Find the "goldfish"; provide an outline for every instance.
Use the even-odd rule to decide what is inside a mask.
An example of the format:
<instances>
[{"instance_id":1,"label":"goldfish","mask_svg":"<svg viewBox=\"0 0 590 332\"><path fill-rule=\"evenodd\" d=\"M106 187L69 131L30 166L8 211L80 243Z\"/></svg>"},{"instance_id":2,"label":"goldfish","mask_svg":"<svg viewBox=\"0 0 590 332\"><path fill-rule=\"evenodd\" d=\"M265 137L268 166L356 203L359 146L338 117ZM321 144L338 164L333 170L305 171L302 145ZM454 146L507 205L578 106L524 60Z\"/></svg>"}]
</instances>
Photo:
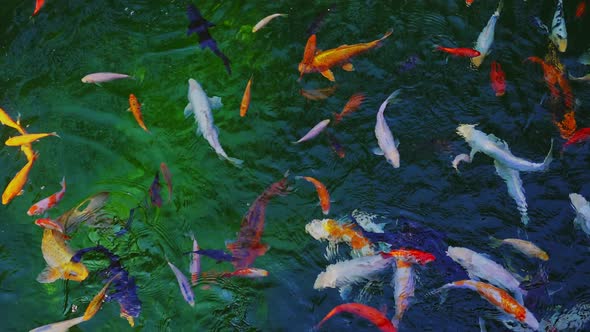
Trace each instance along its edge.
<instances>
[{"instance_id":1,"label":"goldfish","mask_svg":"<svg viewBox=\"0 0 590 332\"><path fill-rule=\"evenodd\" d=\"M540 259L546 262L549 258L548 254L533 243L529 241L519 239L509 238L501 240L501 244L506 244L510 245L521 252L530 257L535 257Z\"/></svg>"},{"instance_id":2,"label":"goldfish","mask_svg":"<svg viewBox=\"0 0 590 332\"><path fill-rule=\"evenodd\" d=\"M496 96L503 96L505 93L506 85L505 78L505 74L501 67L500 63L495 62L497 61L491 61L491 67L490 76L492 87L496 94Z\"/></svg>"},{"instance_id":3,"label":"goldfish","mask_svg":"<svg viewBox=\"0 0 590 332\"><path fill-rule=\"evenodd\" d=\"M25 166L21 169L9 183L3 193L2 198L2 204L5 205L9 203L13 199L17 196L21 195L23 191L23 188L27 181L31 169L35 161L38 157L38 154L34 154L31 160L29 160Z\"/></svg>"},{"instance_id":4,"label":"goldfish","mask_svg":"<svg viewBox=\"0 0 590 332\"><path fill-rule=\"evenodd\" d=\"M157 206L160 207L162 206L162 199L160 194L161 186L159 180L159 172L156 172L155 178L154 179L149 189L149 193L151 202L152 204Z\"/></svg>"},{"instance_id":5,"label":"goldfish","mask_svg":"<svg viewBox=\"0 0 590 332\"><path fill-rule=\"evenodd\" d=\"M253 28L252 31L254 33L261 29L265 26L272 20L275 18L280 17L286 17L289 15L285 14L276 13L268 16L259 21Z\"/></svg>"},{"instance_id":6,"label":"goldfish","mask_svg":"<svg viewBox=\"0 0 590 332\"><path fill-rule=\"evenodd\" d=\"M334 85L333 86L325 88L317 89L310 90L300 89L300 94L306 98L307 99L314 101L327 99L329 96L333 95L337 87L338 86Z\"/></svg>"},{"instance_id":7,"label":"goldfish","mask_svg":"<svg viewBox=\"0 0 590 332\"><path fill-rule=\"evenodd\" d=\"M85 265L80 262L72 262L71 260L74 254L70 247L65 243L63 234L57 231L50 229L44 229L41 247L44 258L48 266L37 276L37 281L41 283L51 283L58 279L66 279L80 282L86 279L88 275L88 271Z\"/></svg>"},{"instance_id":8,"label":"goldfish","mask_svg":"<svg viewBox=\"0 0 590 332\"><path fill-rule=\"evenodd\" d=\"M199 246L195 237L193 233L191 231L191 238L193 241L192 251L190 264L189 266L189 270L191 274L191 283L193 286L197 284L198 278L201 271L200 256L197 252L199 250Z\"/></svg>"},{"instance_id":9,"label":"goldfish","mask_svg":"<svg viewBox=\"0 0 590 332\"><path fill-rule=\"evenodd\" d=\"M575 193L571 193L569 196L571 203L571 205L576 212L576 216L574 220L574 224L579 224L583 231L590 235L590 204L582 195Z\"/></svg>"},{"instance_id":10,"label":"goldfish","mask_svg":"<svg viewBox=\"0 0 590 332\"><path fill-rule=\"evenodd\" d=\"M88 306L83 316L84 320L86 321L92 318L100 309L107 296L106 292L109 288L114 278L119 277L116 275L110 279L101 290L91 301Z\"/></svg>"},{"instance_id":11,"label":"goldfish","mask_svg":"<svg viewBox=\"0 0 590 332\"><path fill-rule=\"evenodd\" d=\"M31 206L27 212L28 216L38 215L42 214L49 209L53 208L55 206L61 201L65 194L66 190L66 184L65 177L63 177L61 183L61 190L38 202Z\"/></svg>"},{"instance_id":12,"label":"goldfish","mask_svg":"<svg viewBox=\"0 0 590 332\"><path fill-rule=\"evenodd\" d=\"M129 78L130 79L134 79L134 78L126 74L113 73L109 72L101 72L99 73L95 73L89 74L85 76L81 79L81 82L86 83L92 83L97 84L110 81Z\"/></svg>"},{"instance_id":13,"label":"goldfish","mask_svg":"<svg viewBox=\"0 0 590 332\"><path fill-rule=\"evenodd\" d=\"M463 57L467 57L471 58L476 57L481 55L482 54L478 51L470 48L453 48L445 47L438 45L435 48L436 50L448 53L456 56Z\"/></svg>"},{"instance_id":14,"label":"goldfish","mask_svg":"<svg viewBox=\"0 0 590 332\"><path fill-rule=\"evenodd\" d=\"M396 332L397 330L395 327L383 313L378 310L360 303L346 303L337 306L333 309L317 324L315 328L318 329L329 319L335 315L342 312L346 312L354 314L368 320L377 327L380 331L385 332Z\"/></svg>"},{"instance_id":15,"label":"goldfish","mask_svg":"<svg viewBox=\"0 0 590 332\"><path fill-rule=\"evenodd\" d=\"M361 232L354 229L354 224L348 223L342 224L332 219L325 219L321 220L315 219L305 225L305 229L315 240L327 240L329 244L327 249L329 257L336 249L336 245L343 242L348 244L358 256L362 256L373 255L372 242L365 237Z\"/></svg>"},{"instance_id":16,"label":"goldfish","mask_svg":"<svg viewBox=\"0 0 590 332\"><path fill-rule=\"evenodd\" d=\"M356 111L361 105L365 99L365 95L361 93L357 93L350 97L348 101L345 105L341 113L340 114L336 113L334 113L335 124L338 124L342 119L345 116Z\"/></svg>"},{"instance_id":17,"label":"goldfish","mask_svg":"<svg viewBox=\"0 0 590 332\"><path fill-rule=\"evenodd\" d=\"M321 121L317 124L311 129L301 138L297 141L291 143L296 144L310 140L314 138L320 134L329 124L330 123L330 119L326 119Z\"/></svg>"},{"instance_id":18,"label":"goldfish","mask_svg":"<svg viewBox=\"0 0 590 332\"><path fill-rule=\"evenodd\" d=\"M20 146L21 151L24 153L27 159L27 161L31 161L32 160L35 153L32 149L32 148L31 144L25 144Z\"/></svg>"},{"instance_id":19,"label":"goldfish","mask_svg":"<svg viewBox=\"0 0 590 332\"><path fill-rule=\"evenodd\" d=\"M12 137L5 141L5 145L10 146L20 146L25 144L29 144L43 138L51 136L60 137L56 132L51 133L28 134L26 134Z\"/></svg>"},{"instance_id":20,"label":"goldfish","mask_svg":"<svg viewBox=\"0 0 590 332\"><path fill-rule=\"evenodd\" d=\"M567 32L563 8L563 0L557 0L557 5L556 10L553 17L551 33L549 38L558 49L562 53L566 51L567 47Z\"/></svg>"},{"instance_id":21,"label":"goldfish","mask_svg":"<svg viewBox=\"0 0 590 332\"><path fill-rule=\"evenodd\" d=\"M44 5L45 4L45 0L36 0L36 3L34 11L32 15L33 16L37 15L41 9Z\"/></svg>"},{"instance_id":22,"label":"goldfish","mask_svg":"<svg viewBox=\"0 0 590 332\"><path fill-rule=\"evenodd\" d=\"M11 127L17 130L21 135L25 135L26 133L19 123L14 121L1 107L0 110L0 123L7 126Z\"/></svg>"},{"instance_id":23,"label":"goldfish","mask_svg":"<svg viewBox=\"0 0 590 332\"><path fill-rule=\"evenodd\" d=\"M168 264L174 273L176 277L182 294L185 300L190 306L194 307L195 301L194 294L188 280L184 275L178 268L168 261Z\"/></svg>"},{"instance_id":24,"label":"goldfish","mask_svg":"<svg viewBox=\"0 0 590 332\"><path fill-rule=\"evenodd\" d=\"M565 148L573 144L579 143L587 140L590 139L590 128L580 128L564 143L563 148Z\"/></svg>"},{"instance_id":25,"label":"goldfish","mask_svg":"<svg viewBox=\"0 0 590 332\"><path fill-rule=\"evenodd\" d=\"M311 183L315 186L319 199L323 214L325 215L329 214L330 206L330 198L329 193L326 187L321 182L316 179L312 177L306 176L298 176L294 179L303 179Z\"/></svg>"},{"instance_id":26,"label":"goldfish","mask_svg":"<svg viewBox=\"0 0 590 332\"><path fill-rule=\"evenodd\" d=\"M378 155L383 155L388 163L392 165L395 169L400 167L400 156L397 147L400 142L395 140L387 123L384 116L384 112L389 102L396 99L400 92L400 90L396 90L382 103L377 113L375 129L375 135L377 139L379 148L374 149L374 153Z\"/></svg>"},{"instance_id":27,"label":"goldfish","mask_svg":"<svg viewBox=\"0 0 590 332\"><path fill-rule=\"evenodd\" d=\"M168 196L168 201L170 201L172 197L173 190L172 185L172 176L168 167L163 161L160 165L160 169L163 175L166 182L169 195Z\"/></svg>"},{"instance_id":28,"label":"goldfish","mask_svg":"<svg viewBox=\"0 0 590 332\"><path fill-rule=\"evenodd\" d=\"M331 81L335 81L334 75L329 68L342 65L344 70L353 72L354 68L350 61L351 58L366 52L372 49L382 45L383 41L393 33L389 31L381 38L372 42L349 45L342 45L336 48L323 51L316 52L316 38L314 33L308 40L304 53L304 57L302 61L299 65L300 78L307 73L319 72L325 77Z\"/></svg>"},{"instance_id":29,"label":"goldfish","mask_svg":"<svg viewBox=\"0 0 590 332\"><path fill-rule=\"evenodd\" d=\"M241 117L245 117L249 107L251 95L251 91L252 77L251 77L248 82L245 90L244 93L240 107L240 115Z\"/></svg>"},{"instance_id":30,"label":"goldfish","mask_svg":"<svg viewBox=\"0 0 590 332\"><path fill-rule=\"evenodd\" d=\"M48 218L42 218L35 220L35 225L37 225L43 228L48 229L55 230L63 234L64 234L64 238L69 239L67 238L70 238L65 235L65 229L64 231L63 225Z\"/></svg>"},{"instance_id":31,"label":"goldfish","mask_svg":"<svg viewBox=\"0 0 590 332\"><path fill-rule=\"evenodd\" d=\"M141 105L138 101L134 94L130 94L129 99L130 108L129 109L132 113L140 127L145 131L149 133L149 131L144 123L143 118L141 111Z\"/></svg>"},{"instance_id":32,"label":"goldfish","mask_svg":"<svg viewBox=\"0 0 590 332\"><path fill-rule=\"evenodd\" d=\"M575 17L578 19L582 18L585 14L586 6L586 1L584 0L582 1L580 1L576 9Z\"/></svg>"},{"instance_id":33,"label":"goldfish","mask_svg":"<svg viewBox=\"0 0 590 332\"><path fill-rule=\"evenodd\" d=\"M80 316L75 318L59 322L46 325L31 330L28 332L66 332L72 327L81 323L85 321L84 317Z\"/></svg>"},{"instance_id":34,"label":"goldfish","mask_svg":"<svg viewBox=\"0 0 590 332\"><path fill-rule=\"evenodd\" d=\"M474 47L475 50L479 51L481 55L471 58L471 62L475 67L479 67L481 65L489 51L494 39L495 30L495 26L500 16L503 6L503 0L500 1L496 10L493 14L488 21L486 25L479 35Z\"/></svg>"},{"instance_id":35,"label":"goldfish","mask_svg":"<svg viewBox=\"0 0 590 332\"><path fill-rule=\"evenodd\" d=\"M518 302L505 291L492 285L477 281L471 280L461 280L441 286L441 289L450 288L464 288L476 291L485 299L497 308L520 322L525 323L535 331L539 330L539 323L532 313L528 309Z\"/></svg>"},{"instance_id":36,"label":"goldfish","mask_svg":"<svg viewBox=\"0 0 590 332\"><path fill-rule=\"evenodd\" d=\"M227 277L234 277L255 278L264 277L268 276L268 271L262 269L252 268L246 268L242 269L239 269L232 272L227 273L223 273L222 276Z\"/></svg>"}]
</instances>

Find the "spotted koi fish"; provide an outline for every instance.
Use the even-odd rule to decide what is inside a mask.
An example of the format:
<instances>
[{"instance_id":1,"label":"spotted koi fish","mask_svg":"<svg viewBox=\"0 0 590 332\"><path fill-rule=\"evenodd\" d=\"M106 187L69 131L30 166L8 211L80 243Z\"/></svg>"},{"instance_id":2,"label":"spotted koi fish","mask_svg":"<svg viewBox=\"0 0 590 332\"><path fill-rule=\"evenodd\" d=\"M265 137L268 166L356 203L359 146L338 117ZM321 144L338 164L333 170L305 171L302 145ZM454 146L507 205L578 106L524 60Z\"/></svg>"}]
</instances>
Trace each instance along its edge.
<instances>
[{"instance_id":1,"label":"spotted koi fish","mask_svg":"<svg viewBox=\"0 0 590 332\"><path fill-rule=\"evenodd\" d=\"M61 184L62 189L48 197L38 202L31 206L27 212L28 216L38 215L42 214L49 209L53 208L55 206L61 201L65 194L66 190L66 182L64 176L60 184Z\"/></svg>"}]
</instances>

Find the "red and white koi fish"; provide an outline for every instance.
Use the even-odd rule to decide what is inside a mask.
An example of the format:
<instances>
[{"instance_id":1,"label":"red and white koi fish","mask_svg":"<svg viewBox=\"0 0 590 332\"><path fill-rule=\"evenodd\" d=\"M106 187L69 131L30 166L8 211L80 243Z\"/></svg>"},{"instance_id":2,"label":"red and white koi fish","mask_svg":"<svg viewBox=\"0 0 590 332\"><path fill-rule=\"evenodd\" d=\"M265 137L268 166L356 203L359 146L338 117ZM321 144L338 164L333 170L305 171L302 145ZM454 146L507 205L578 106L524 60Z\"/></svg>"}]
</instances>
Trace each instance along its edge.
<instances>
[{"instance_id":1,"label":"red and white koi fish","mask_svg":"<svg viewBox=\"0 0 590 332\"><path fill-rule=\"evenodd\" d=\"M330 206L330 198L329 193L325 185L316 179L312 177L304 176L296 176L295 179L303 179L311 183L315 186L320 202L322 209L323 214L325 215L329 214Z\"/></svg>"},{"instance_id":2,"label":"red and white koi fish","mask_svg":"<svg viewBox=\"0 0 590 332\"><path fill-rule=\"evenodd\" d=\"M254 268L246 268L242 269L239 269L232 272L222 274L223 277L233 277L254 278L267 277L268 275L268 271L262 269Z\"/></svg>"},{"instance_id":3,"label":"red and white koi fish","mask_svg":"<svg viewBox=\"0 0 590 332\"><path fill-rule=\"evenodd\" d=\"M195 252L199 250L199 246L195 237L193 233L191 231L191 238L193 241L193 246L190 263L189 270L191 274L191 283L193 286L197 284L199 275L201 272L200 259L200 255Z\"/></svg>"},{"instance_id":4,"label":"red and white koi fish","mask_svg":"<svg viewBox=\"0 0 590 332\"><path fill-rule=\"evenodd\" d=\"M35 220L35 225L48 229L55 230L63 234L65 239L69 239L69 237L64 233L65 231L62 224L59 223L49 218L42 218Z\"/></svg>"},{"instance_id":5,"label":"red and white koi fish","mask_svg":"<svg viewBox=\"0 0 590 332\"><path fill-rule=\"evenodd\" d=\"M65 194L66 190L66 184L65 177L63 177L61 183L60 183L62 188L61 190L38 202L31 206L27 212L28 216L38 215L42 214L49 209L53 208L55 206L61 201ZM62 232L63 234L63 229Z\"/></svg>"},{"instance_id":6,"label":"red and white koi fish","mask_svg":"<svg viewBox=\"0 0 590 332\"><path fill-rule=\"evenodd\" d=\"M335 315L342 312L346 312L354 314L368 320L383 332L396 332L397 330L393 324L385 316L382 312L374 308L358 303L347 303L339 305L333 309L317 324L315 328L318 329L329 319Z\"/></svg>"}]
</instances>

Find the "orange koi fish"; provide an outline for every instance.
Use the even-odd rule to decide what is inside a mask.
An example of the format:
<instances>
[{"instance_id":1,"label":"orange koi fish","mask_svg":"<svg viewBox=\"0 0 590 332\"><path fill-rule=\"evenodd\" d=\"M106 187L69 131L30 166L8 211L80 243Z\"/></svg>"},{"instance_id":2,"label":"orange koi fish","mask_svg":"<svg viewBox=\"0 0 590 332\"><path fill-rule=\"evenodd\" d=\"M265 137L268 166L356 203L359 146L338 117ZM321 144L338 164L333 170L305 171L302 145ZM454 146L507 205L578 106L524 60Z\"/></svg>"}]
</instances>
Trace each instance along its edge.
<instances>
[{"instance_id":1,"label":"orange koi fish","mask_svg":"<svg viewBox=\"0 0 590 332\"><path fill-rule=\"evenodd\" d=\"M7 126L11 127L15 129L22 135L26 134L26 133L19 123L14 121L1 107L0 110L0 123Z\"/></svg>"},{"instance_id":2,"label":"orange koi fish","mask_svg":"<svg viewBox=\"0 0 590 332\"><path fill-rule=\"evenodd\" d=\"M351 223L342 224L332 219L325 219L321 220L315 219L305 226L305 231L317 240L326 240L329 242L328 255L330 255L330 247L335 248L337 244L343 242L349 244L353 250L359 252L362 256L373 255L372 242L363 235L362 232L354 229L355 225Z\"/></svg>"},{"instance_id":3,"label":"orange koi fish","mask_svg":"<svg viewBox=\"0 0 590 332\"><path fill-rule=\"evenodd\" d=\"M337 306L333 309L317 324L315 328L318 329L329 319L335 315L342 312L347 312L359 316L368 320L376 326L380 331L385 332L396 332L397 330L390 320L386 317L383 313L376 309L359 303L345 303Z\"/></svg>"},{"instance_id":4,"label":"orange koi fish","mask_svg":"<svg viewBox=\"0 0 590 332\"><path fill-rule=\"evenodd\" d=\"M330 198L329 193L327 189L321 182L316 179L312 177L300 176L298 176L294 178L297 179L303 179L313 184L315 187L319 197L321 208L322 206L322 211L324 215L328 215L330 208Z\"/></svg>"},{"instance_id":5,"label":"orange koi fish","mask_svg":"<svg viewBox=\"0 0 590 332\"><path fill-rule=\"evenodd\" d=\"M248 82L245 90L244 93L240 107L240 115L241 117L245 117L249 107L251 95L251 86L253 77L251 75L251 77Z\"/></svg>"},{"instance_id":6,"label":"orange koi fish","mask_svg":"<svg viewBox=\"0 0 590 332\"><path fill-rule=\"evenodd\" d=\"M566 108L572 108L573 104L573 97L569 83L567 79L563 74L562 70L556 66L552 65L537 57L533 56L525 59L525 61L530 61L541 65L544 73L544 78L547 85L550 90L551 94L555 99L563 95L564 100ZM561 90L561 94L558 88L559 87Z\"/></svg>"},{"instance_id":7,"label":"orange koi fish","mask_svg":"<svg viewBox=\"0 0 590 332\"><path fill-rule=\"evenodd\" d=\"M132 113L140 127L146 131L147 132L149 132L143 121L143 119L141 111L141 105L133 94L130 94L129 99L130 108L129 109Z\"/></svg>"},{"instance_id":8,"label":"orange koi fish","mask_svg":"<svg viewBox=\"0 0 590 332\"><path fill-rule=\"evenodd\" d=\"M36 3L34 11L32 15L33 16L37 15L42 7L44 6L45 2L45 0L36 0Z\"/></svg>"},{"instance_id":9,"label":"orange koi fish","mask_svg":"<svg viewBox=\"0 0 590 332\"><path fill-rule=\"evenodd\" d=\"M114 278L118 278L119 274L117 274L110 279L101 290L91 301L88 306L83 316L84 321L90 320L100 309L106 298L106 293Z\"/></svg>"},{"instance_id":10,"label":"orange koi fish","mask_svg":"<svg viewBox=\"0 0 590 332\"><path fill-rule=\"evenodd\" d=\"M335 123L336 124L337 124L341 121L343 117L356 111L361 105L365 99L365 95L361 93L357 93L350 97L350 98L344 107L341 113L340 114L334 113Z\"/></svg>"},{"instance_id":11,"label":"orange koi fish","mask_svg":"<svg viewBox=\"0 0 590 332\"><path fill-rule=\"evenodd\" d=\"M165 179L167 186L169 194L168 201L170 202L172 195L173 190L172 187L172 176L168 167L163 161L160 166L161 171Z\"/></svg>"},{"instance_id":12,"label":"orange koi fish","mask_svg":"<svg viewBox=\"0 0 590 332\"><path fill-rule=\"evenodd\" d=\"M480 56L481 54L480 52L474 49L470 48L453 48L445 47L438 45L435 48L436 50L448 53L456 56L463 57L467 57L472 58Z\"/></svg>"},{"instance_id":13,"label":"orange koi fish","mask_svg":"<svg viewBox=\"0 0 590 332\"><path fill-rule=\"evenodd\" d=\"M306 73L319 72L325 77L331 81L336 81L330 68L342 65L344 70L353 72L354 68L350 61L351 58L366 52L372 49L382 45L383 41L393 33L390 29L382 38L371 42L349 45L342 45L336 48L323 51L316 51L316 35L310 36L306 45L303 59L299 66L300 78Z\"/></svg>"},{"instance_id":14,"label":"orange koi fish","mask_svg":"<svg viewBox=\"0 0 590 332\"><path fill-rule=\"evenodd\" d=\"M17 196L21 195L23 191L22 189L26 183L28 178L28 174L29 174L34 162L37 158L39 154L34 154L32 158L15 176L8 185L5 190L2 196L2 204L5 205L9 203L13 199Z\"/></svg>"},{"instance_id":15,"label":"orange koi fish","mask_svg":"<svg viewBox=\"0 0 590 332\"><path fill-rule=\"evenodd\" d=\"M23 145L32 143L42 138L43 138L51 136L61 137L55 132L51 133L47 133L31 134L25 134L18 136L16 136L12 137L5 141L5 145L10 146L21 146Z\"/></svg>"},{"instance_id":16,"label":"orange koi fish","mask_svg":"<svg viewBox=\"0 0 590 332\"><path fill-rule=\"evenodd\" d=\"M62 189L46 198L31 206L27 213L30 216L43 214L47 210L52 208L60 202L65 195L66 187L65 177L63 177L61 183Z\"/></svg>"}]
</instances>

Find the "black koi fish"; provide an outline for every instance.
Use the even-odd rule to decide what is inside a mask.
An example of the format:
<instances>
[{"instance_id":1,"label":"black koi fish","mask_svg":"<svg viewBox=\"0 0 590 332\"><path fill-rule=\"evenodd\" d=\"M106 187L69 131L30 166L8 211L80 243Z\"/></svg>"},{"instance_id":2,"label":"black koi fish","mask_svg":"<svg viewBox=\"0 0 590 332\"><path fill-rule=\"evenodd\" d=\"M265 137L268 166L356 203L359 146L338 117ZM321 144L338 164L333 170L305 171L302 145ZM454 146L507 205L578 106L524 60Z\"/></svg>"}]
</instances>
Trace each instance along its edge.
<instances>
[{"instance_id":1,"label":"black koi fish","mask_svg":"<svg viewBox=\"0 0 590 332\"><path fill-rule=\"evenodd\" d=\"M195 32L198 36L200 45L202 49L206 48L210 48L214 54L221 58L226 68L227 72L231 75L230 61L225 54L220 51L217 45L217 42L213 39L208 30L207 29L216 25L208 21L203 17L198 9L194 5L190 4L187 7L187 13L190 23L188 27L187 36Z\"/></svg>"}]
</instances>

